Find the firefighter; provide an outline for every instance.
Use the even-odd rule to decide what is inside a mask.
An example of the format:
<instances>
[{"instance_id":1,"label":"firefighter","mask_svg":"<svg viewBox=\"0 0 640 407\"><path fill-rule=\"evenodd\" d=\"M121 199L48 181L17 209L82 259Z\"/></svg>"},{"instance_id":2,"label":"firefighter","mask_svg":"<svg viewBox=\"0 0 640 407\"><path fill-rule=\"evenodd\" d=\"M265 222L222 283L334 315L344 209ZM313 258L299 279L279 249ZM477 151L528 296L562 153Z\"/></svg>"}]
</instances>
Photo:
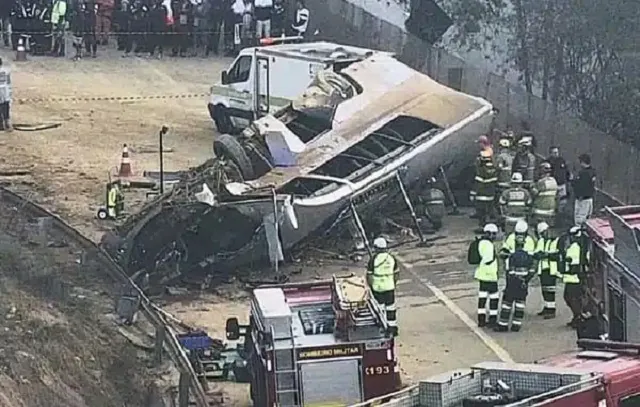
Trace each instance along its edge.
<instances>
[{"instance_id":1,"label":"firefighter","mask_svg":"<svg viewBox=\"0 0 640 407\"><path fill-rule=\"evenodd\" d=\"M532 209L532 218L534 222L547 222L552 228L555 223L557 204L558 185L556 181L552 176L552 167L547 161L540 164L540 179L533 184L531 188L531 193L533 198Z\"/></svg>"},{"instance_id":2,"label":"firefighter","mask_svg":"<svg viewBox=\"0 0 640 407\"><path fill-rule=\"evenodd\" d=\"M436 179L432 177L427 181L427 185L423 200L424 204L424 212L425 216L431 224L434 231L441 229L443 219L446 214L445 201L445 195L443 191L435 187Z\"/></svg>"},{"instance_id":3,"label":"firefighter","mask_svg":"<svg viewBox=\"0 0 640 407\"><path fill-rule=\"evenodd\" d=\"M387 247L387 242L383 237L379 237L374 240L373 244L375 252L369 262L367 272L367 280L375 299L386 312L387 321L393 335L397 335L398 331L396 317L395 288L398 277L399 270L398 263L393 255L388 252Z\"/></svg>"},{"instance_id":4,"label":"firefighter","mask_svg":"<svg viewBox=\"0 0 640 407\"><path fill-rule=\"evenodd\" d=\"M497 321L499 297L498 284L498 264L497 255L494 244L498 233L498 226L492 223L484 225L482 236L472 243L478 246L470 249L471 250L476 249L476 253L469 253L478 256L477 266L475 271L474 278L479 283L477 316L478 326L483 327L487 325L495 325ZM488 298L489 317L487 322L487 300Z\"/></svg>"},{"instance_id":5,"label":"firefighter","mask_svg":"<svg viewBox=\"0 0 640 407\"><path fill-rule=\"evenodd\" d=\"M500 251L501 256L505 261L505 269L509 269L509 258L519 247L532 257L534 255L536 246L534 239L528 234L528 225L526 221L520 220L515 225L514 232L508 235L504 242Z\"/></svg>"},{"instance_id":6,"label":"firefighter","mask_svg":"<svg viewBox=\"0 0 640 407\"><path fill-rule=\"evenodd\" d=\"M516 172L512 175L511 182L511 187L501 193L499 200L499 206L504 230L507 235L512 233L517 222L527 220L528 209L531 204L531 197L529 192L521 186L523 179L522 174Z\"/></svg>"},{"instance_id":7,"label":"firefighter","mask_svg":"<svg viewBox=\"0 0 640 407\"><path fill-rule=\"evenodd\" d=\"M538 314L546 319L551 319L556 317L556 305L555 301L556 287L556 283L558 275L558 263L560 255L558 247L559 239L551 237L549 224L540 221L536 228L537 241L534 257L537 261L537 271L540 281L544 307Z\"/></svg>"},{"instance_id":8,"label":"firefighter","mask_svg":"<svg viewBox=\"0 0 640 407\"><path fill-rule=\"evenodd\" d=\"M573 226L569 231L569 244L565 251L564 258L565 266L563 272L564 294L563 296L566 303L572 312L572 320L566 325L576 328L578 323L578 319L581 313L582 303L582 295L581 276L583 275L584 269L589 258L589 254L584 245L581 227L577 226Z\"/></svg>"},{"instance_id":9,"label":"firefighter","mask_svg":"<svg viewBox=\"0 0 640 407\"><path fill-rule=\"evenodd\" d=\"M491 152L487 149L483 149L477 161L476 167L475 184L474 190L471 193L471 197L475 202L475 206L481 229L493 215L493 210L496 193L497 178L495 169L492 158Z\"/></svg>"},{"instance_id":10,"label":"firefighter","mask_svg":"<svg viewBox=\"0 0 640 407\"><path fill-rule=\"evenodd\" d=\"M511 182L512 174L513 160L515 155L511 149L511 142L506 136L502 136L499 141L499 151L496 157L496 163L498 179L498 189L499 193L508 189L511 187L510 182Z\"/></svg>"},{"instance_id":11,"label":"firefighter","mask_svg":"<svg viewBox=\"0 0 640 407\"><path fill-rule=\"evenodd\" d=\"M489 139L487 135L483 135L478 138L477 142L481 149L480 154L481 157L489 157L493 159L494 152Z\"/></svg>"},{"instance_id":12,"label":"firefighter","mask_svg":"<svg viewBox=\"0 0 640 407\"><path fill-rule=\"evenodd\" d=\"M512 172L520 172L523 176L523 184L526 188L530 187L534 179L535 165L535 156L529 151L531 144L531 140L527 138L522 138L518 143L518 149L513 161Z\"/></svg>"},{"instance_id":13,"label":"firefighter","mask_svg":"<svg viewBox=\"0 0 640 407\"><path fill-rule=\"evenodd\" d=\"M107 212L110 219L116 219L118 214L117 213L118 189L119 190L117 183L116 182L108 184L107 189Z\"/></svg>"},{"instance_id":14,"label":"firefighter","mask_svg":"<svg viewBox=\"0 0 640 407\"><path fill-rule=\"evenodd\" d=\"M503 291L502 302L498 323L494 330L501 332L506 332L509 328L509 320L513 308L513 318L511 322L511 331L516 332L520 331L525 312L526 300L528 293L528 283L533 276L534 266L534 260L532 255L526 251L524 241L516 241L515 246L515 250L509 256L506 280L506 285Z\"/></svg>"}]
</instances>

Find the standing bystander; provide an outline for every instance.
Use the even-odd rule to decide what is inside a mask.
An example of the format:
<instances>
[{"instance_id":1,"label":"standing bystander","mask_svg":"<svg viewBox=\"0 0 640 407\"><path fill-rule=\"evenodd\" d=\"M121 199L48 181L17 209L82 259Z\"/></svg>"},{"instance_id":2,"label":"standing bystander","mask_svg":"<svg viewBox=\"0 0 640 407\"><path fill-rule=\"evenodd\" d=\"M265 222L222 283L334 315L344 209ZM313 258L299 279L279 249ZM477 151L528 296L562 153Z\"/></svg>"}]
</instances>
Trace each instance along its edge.
<instances>
[{"instance_id":1,"label":"standing bystander","mask_svg":"<svg viewBox=\"0 0 640 407\"><path fill-rule=\"evenodd\" d=\"M574 225L579 226L583 225L593 212L593 200L595 193L596 172L591 166L591 157L587 154L581 154L579 157L579 163L581 168L573 182L573 188L575 196L574 217Z\"/></svg>"},{"instance_id":2,"label":"standing bystander","mask_svg":"<svg viewBox=\"0 0 640 407\"><path fill-rule=\"evenodd\" d=\"M12 95L11 72L9 67L3 65L2 59L0 59L0 130L11 131L12 129L10 118L10 107Z\"/></svg>"},{"instance_id":3,"label":"standing bystander","mask_svg":"<svg viewBox=\"0 0 640 407\"><path fill-rule=\"evenodd\" d=\"M255 0L255 8L256 30L256 39L269 38L271 35L271 19L273 11L273 0Z\"/></svg>"}]
</instances>

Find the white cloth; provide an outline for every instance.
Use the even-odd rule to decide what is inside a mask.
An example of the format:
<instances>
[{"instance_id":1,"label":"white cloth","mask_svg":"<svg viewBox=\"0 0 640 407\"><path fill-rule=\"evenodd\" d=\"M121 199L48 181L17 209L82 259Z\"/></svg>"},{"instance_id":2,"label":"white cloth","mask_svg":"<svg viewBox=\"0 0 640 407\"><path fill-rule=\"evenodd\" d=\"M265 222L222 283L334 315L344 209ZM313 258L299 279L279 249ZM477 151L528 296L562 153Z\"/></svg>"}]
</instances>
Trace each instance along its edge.
<instances>
[{"instance_id":1,"label":"white cloth","mask_svg":"<svg viewBox=\"0 0 640 407\"><path fill-rule=\"evenodd\" d=\"M256 8L257 7L265 8L268 7L273 7L273 0L255 0L254 4Z\"/></svg>"},{"instance_id":2,"label":"white cloth","mask_svg":"<svg viewBox=\"0 0 640 407\"><path fill-rule=\"evenodd\" d=\"M238 16L242 16L245 12L246 11L246 7L243 0L237 0L233 3L232 8L232 10L234 14Z\"/></svg>"},{"instance_id":3,"label":"white cloth","mask_svg":"<svg viewBox=\"0 0 640 407\"><path fill-rule=\"evenodd\" d=\"M592 214L593 210L593 198L589 198L587 199L576 199L574 206L574 225L578 226L583 225Z\"/></svg>"}]
</instances>

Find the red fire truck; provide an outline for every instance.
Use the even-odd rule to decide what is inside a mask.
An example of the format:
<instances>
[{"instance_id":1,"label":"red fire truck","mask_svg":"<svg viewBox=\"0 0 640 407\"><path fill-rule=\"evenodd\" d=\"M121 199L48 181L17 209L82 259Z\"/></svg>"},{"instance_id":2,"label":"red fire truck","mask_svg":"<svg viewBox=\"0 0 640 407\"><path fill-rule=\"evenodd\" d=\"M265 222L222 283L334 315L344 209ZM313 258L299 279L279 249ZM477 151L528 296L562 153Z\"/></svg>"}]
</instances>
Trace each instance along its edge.
<instances>
[{"instance_id":1,"label":"red fire truck","mask_svg":"<svg viewBox=\"0 0 640 407\"><path fill-rule=\"evenodd\" d=\"M356 277L340 278L335 277L330 281L290 284L257 288L253 291L249 322L247 326L239 326L237 318L227 319L227 338L232 340L244 337L245 358L250 376L250 393L255 407L346 406L397 391L401 384L394 343L384 312L372 297L363 278Z\"/></svg>"},{"instance_id":2,"label":"red fire truck","mask_svg":"<svg viewBox=\"0 0 640 407\"><path fill-rule=\"evenodd\" d=\"M617 341L633 342L640 343L640 206L627 206L621 207L604 208L600 215L587 221L587 233L591 242L591 261L589 285L596 298L604 302L606 313L609 318L609 339Z\"/></svg>"}]
</instances>

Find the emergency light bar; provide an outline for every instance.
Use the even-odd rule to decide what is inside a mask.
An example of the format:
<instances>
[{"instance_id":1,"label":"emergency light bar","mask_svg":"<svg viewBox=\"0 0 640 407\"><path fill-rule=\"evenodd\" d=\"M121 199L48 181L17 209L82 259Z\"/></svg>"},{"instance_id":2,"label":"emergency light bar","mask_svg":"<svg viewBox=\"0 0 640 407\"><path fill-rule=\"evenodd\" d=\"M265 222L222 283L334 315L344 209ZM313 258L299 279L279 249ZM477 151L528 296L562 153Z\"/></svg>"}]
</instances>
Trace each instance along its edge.
<instances>
[{"instance_id":1,"label":"emergency light bar","mask_svg":"<svg viewBox=\"0 0 640 407\"><path fill-rule=\"evenodd\" d=\"M283 36L281 37L275 37L264 38L260 39L260 45L271 45L279 43L283 43L288 41L292 41L301 40L304 38L301 36Z\"/></svg>"}]
</instances>

